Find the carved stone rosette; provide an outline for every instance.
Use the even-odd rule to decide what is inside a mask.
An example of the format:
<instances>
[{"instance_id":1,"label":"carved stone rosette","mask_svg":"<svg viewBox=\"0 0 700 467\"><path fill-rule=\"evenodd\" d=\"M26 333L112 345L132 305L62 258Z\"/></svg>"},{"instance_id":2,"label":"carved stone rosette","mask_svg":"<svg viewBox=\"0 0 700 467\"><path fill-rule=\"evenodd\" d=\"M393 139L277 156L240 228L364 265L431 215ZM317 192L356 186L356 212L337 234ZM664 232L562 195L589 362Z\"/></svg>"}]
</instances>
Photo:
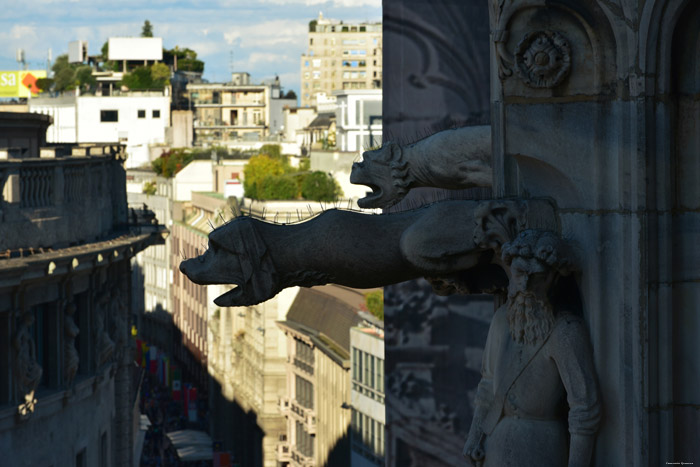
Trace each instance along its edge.
<instances>
[{"instance_id":1,"label":"carved stone rosette","mask_svg":"<svg viewBox=\"0 0 700 467\"><path fill-rule=\"evenodd\" d=\"M548 31L528 32L519 43L515 51L514 58L515 71L525 84L533 88L552 88L562 83L569 73L571 66L571 50L567 39L558 32Z\"/></svg>"}]
</instances>

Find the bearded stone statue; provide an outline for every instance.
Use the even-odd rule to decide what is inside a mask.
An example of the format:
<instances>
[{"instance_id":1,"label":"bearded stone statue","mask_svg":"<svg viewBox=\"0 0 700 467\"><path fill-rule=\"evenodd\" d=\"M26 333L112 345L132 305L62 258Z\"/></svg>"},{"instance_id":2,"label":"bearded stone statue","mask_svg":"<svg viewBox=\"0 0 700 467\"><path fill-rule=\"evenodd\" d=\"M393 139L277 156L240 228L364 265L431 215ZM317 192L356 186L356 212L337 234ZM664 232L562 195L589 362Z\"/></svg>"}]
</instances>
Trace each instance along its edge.
<instances>
[{"instance_id":1,"label":"bearded stone statue","mask_svg":"<svg viewBox=\"0 0 700 467\"><path fill-rule=\"evenodd\" d=\"M600 402L590 343L583 320L571 310L555 307L550 299L553 288L558 279L571 271L572 263L564 242L552 232L540 230L526 230L501 248L503 264L510 270L507 302L497 310L490 326L483 358L482 377L477 389L475 414L463 452L470 464L485 467L526 466L589 466L595 437L600 419Z\"/></svg>"}]
</instances>

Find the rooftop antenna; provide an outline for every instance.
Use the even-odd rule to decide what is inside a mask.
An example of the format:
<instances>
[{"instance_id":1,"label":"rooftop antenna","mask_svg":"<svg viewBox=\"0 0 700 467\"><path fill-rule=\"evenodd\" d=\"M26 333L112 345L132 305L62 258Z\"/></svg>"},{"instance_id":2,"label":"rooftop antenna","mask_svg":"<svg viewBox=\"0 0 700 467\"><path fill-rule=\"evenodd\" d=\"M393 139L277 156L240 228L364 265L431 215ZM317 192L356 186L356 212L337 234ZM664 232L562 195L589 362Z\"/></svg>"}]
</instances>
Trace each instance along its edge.
<instances>
[{"instance_id":1,"label":"rooftop antenna","mask_svg":"<svg viewBox=\"0 0 700 467\"><path fill-rule=\"evenodd\" d=\"M229 63L229 67L231 75L234 71L234 51L232 50L230 50Z\"/></svg>"},{"instance_id":2,"label":"rooftop antenna","mask_svg":"<svg viewBox=\"0 0 700 467\"><path fill-rule=\"evenodd\" d=\"M27 66L24 49L20 48L18 48L16 52L16 60L18 63L20 67L20 69L26 70Z\"/></svg>"}]
</instances>

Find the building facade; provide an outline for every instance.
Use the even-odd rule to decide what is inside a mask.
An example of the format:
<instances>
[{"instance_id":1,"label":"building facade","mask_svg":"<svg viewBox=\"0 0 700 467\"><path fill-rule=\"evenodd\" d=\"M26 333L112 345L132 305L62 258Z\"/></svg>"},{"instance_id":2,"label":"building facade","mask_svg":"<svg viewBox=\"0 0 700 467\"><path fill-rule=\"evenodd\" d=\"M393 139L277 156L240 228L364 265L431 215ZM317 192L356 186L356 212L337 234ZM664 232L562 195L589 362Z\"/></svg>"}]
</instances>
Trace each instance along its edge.
<instances>
[{"instance_id":1,"label":"building facade","mask_svg":"<svg viewBox=\"0 0 700 467\"><path fill-rule=\"evenodd\" d=\"M287 419L286 439L280 441L277 458L281 465L296 466L349 466L351 457L350 450L350 413L347 409L350 398L350 356L349 352L350 328L359 323L360 318L357 312L364 303L364 296L358 291L334 285L329 285L308 289L301 289L290 309L285 320L277 324L285 332L287 344L287 395L279 400L280 411Z\"/></svg>"},{"instance_id":2,"label":"building facade","mask_svg":"<svg viewBox=\"0 0 700 467\"><path fill-rule=\"evenodd\" d=\"M127 215L123 145L45 146L39 136L35 141L25 141L26 151L0 150L0 213L0 374L0 449L5 465L29 466L94 465L121 466L132 465L134 453L134 413L137 409L138 374L134 370L129 334L130 307L130 258L150 245L162 242L163 231L160 226L130 224ZM37 114L20 114L15 118L0 114L0 140L11 140L17 120L28 120L45 130L51 119Z\"/></svg>"},{"instance_id":3,"label":"building facade","mask_svg":"<svg viewBox=\"0 0 700 467\"><path fill-rule=\"evenodd\" d=\"M329 95L336 90L359 89L382 89L382 23L368 23L346 24L340 21L325 18L320 13L318 18L310 22L309 28L307 52L301 56L300 62L301 74L301 83L300 98L302 107L315 106L317 102L317 94L322 93Z\"/></svg>"},{"instance_id":4,"label":"building facade","mask_svg":"<svg viewBox=\"0 0 700 467\"><path fill-rule=\"evenodd\" d=\"M170 351L172 346L172 307L171 286L173 274L171 264L171 236L168 236L162 245L156 245L136 255L132 260L132 297L134 308L140 312L134 314L134 323L140 336L161 349ZM129 217L138 219L145 209L153 213L158 224L172 228L173 190L172 179L156 176L151 170L129 169L127 173L127 199L129 207Z\"/></svg>"},{"instance_id":5,"label":"building facade","mask_svg":"<svg viewBox=\"0 0 700 467\"><path fill-rule=\"evenodd\" d=\"M352 467L372 467L384 465L385 445L385 422L384 340L383 323L369 317L372 320L350 330L351 359L352 372L351 403L352 417L351 444L352 448L351 461Z\"/></svg>"},{"instance_id":6,"label":"building facade","mask_svg":"<svg viewBox=\"0 0 700 467\"><path fill-rule=\"evenodd\" d=\"M382 90L350 90L338 91L333 94L337 97L335 113L336 117L336 146L340 151L355 152L361 152L381 145L382 141Z\"/></svg>"},{"instance_id":7,"label":"building facade","mask_svg":"<svg viewBox=\"0 0 700 467\"><path fill-rule=\"evenodd\" d=\"M284 106L296 106L296 99L286 99L282 97L279 81L267 84L250 84L250 76L246 73L236 73L230 83L204 83L187 85L187 92L194 111L194 124L195 144L201 146L224 145L245 141L262 141L281 132L284 124L283 111Z\"/></svg>"},{"instance_id":8,"label":"building facade","mask_svg":"<svg viewBox=\"0 0 700 467\"><path fill-rule=\"evenodd\" d=\"M150 146L166 143L167 130L170 126L170 96L167 88L161 91L148 91L116 92L108 96L86 95L63 96L54 98L46 97L31 99L29 103L30 112L40 113L51 116L54 122L47 131L47 142L54 143L120 143L125 145L127 157L126 166L130 168L150 164Z\"/></svg>"}]
</instances>

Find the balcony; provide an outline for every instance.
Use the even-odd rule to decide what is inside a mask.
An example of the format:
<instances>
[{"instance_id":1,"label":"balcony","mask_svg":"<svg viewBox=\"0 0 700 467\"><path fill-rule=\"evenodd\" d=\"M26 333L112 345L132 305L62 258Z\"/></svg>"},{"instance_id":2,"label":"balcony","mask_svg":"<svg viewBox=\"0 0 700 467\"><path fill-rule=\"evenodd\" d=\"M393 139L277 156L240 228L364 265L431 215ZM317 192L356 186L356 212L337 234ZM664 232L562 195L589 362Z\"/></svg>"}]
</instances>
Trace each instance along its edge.
<instances>
[{"instance_id":1,"label":"balcony","mask_svg":"<svg viewBox=\"0 0 700 467\"><path fill-rule=\"evenodd\" d=\"M233 130L242 129L266 129L267 125L262 121L255 121L251 123L246 123L234 122L233 124L229 122L217 119L211 119L207 120L194 120L194 129L235 129Z\"/></svg>"},{"instance_id":2,"label":"balcony","mask_svg":"<svg viewBox=\"0 0 700 467\"><path fill-rule=\"evenodd\" d=\"M289 462L291 459L291 449L289 443L285 442L277 445L277 462Z\"/></svg>"},{"instance_id":3,"label":"balcony","mask_svg":"<svg viewBox=\"0 0 700 467\"><path fill-rule=\"evenodd\" d=\"M212 100L196 100L194 103L195 108L206 108L229 107L234 108L257 107L265 107L265 103L261 101L242 101L220 102L216 102Z\"/></svg>"},{"instance_id":4,"label":"balcony","mask_svg":"<svg viewBox=\"0 0 700 467\"><path fill-rule=\"evenodd\" d=\"M289 413L290 408L289 399L285 397L281 397L278 401L279 410L282 415L287 416Z\"/></svg>"},{"instance_id":5,"label":"balcony","mask_svg":"<svg viewBox=\"0 0 700 467\"><path fill-rule=\"evenodd\" d=\"M125 175L122 165L124 157L122 145L100 145L40 148L40 157L21 158L20 154L11 150L0 150L0 222L3 226L3 234L0 238L0 251L11 257L13 250L32 248L56 249L107 238L111 234L127 224L127 213L125 199Z\"/></svg>"},{"instance_id":6,"label":"balcony","mask_svg":"<svg viewBox=\"0 0 700 467\"><path fill-rule=\"evenodd\" d=\"M293 447L291 450L291 460L295 462L297 466L298 465L304 467L313 467L315 464L313 457L306 456L298 451Z\"/></svg>"},{"instance_id":7,"label":"balcony","mask_svg":"<svg viewBox=\"0 0 700 467\"><path fill-rule=\"evenodd\" d=\"M294 401L291 401L290 405L290 409L289 413L293 414L293 417L303 423L307 432L310 434L316 434L316 422L315 411L312 409L306 408L300 405Z\"/></svg>"}]
</instances>

